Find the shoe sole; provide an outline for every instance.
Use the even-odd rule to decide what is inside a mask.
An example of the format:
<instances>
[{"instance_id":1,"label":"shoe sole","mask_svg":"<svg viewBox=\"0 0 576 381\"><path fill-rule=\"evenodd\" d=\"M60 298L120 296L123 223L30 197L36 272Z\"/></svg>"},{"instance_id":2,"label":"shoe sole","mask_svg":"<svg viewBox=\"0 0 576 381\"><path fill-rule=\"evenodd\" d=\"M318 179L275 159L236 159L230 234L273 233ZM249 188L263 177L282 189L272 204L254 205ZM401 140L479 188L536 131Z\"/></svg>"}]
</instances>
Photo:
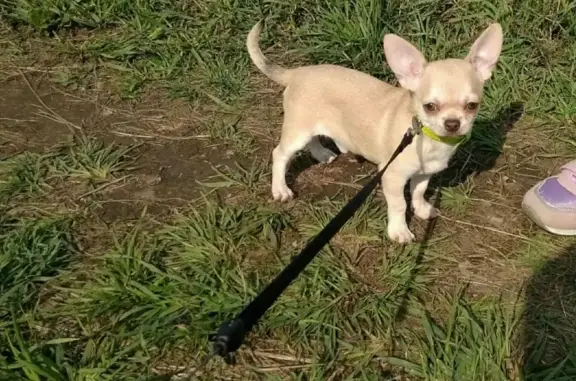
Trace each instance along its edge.
<instances>
[{"instance_id":1,"label":"shoe sole","mask_svg":"<svg viewBox=\"0 0 576 381\"><path fill-rule=\"evenodd\" d=\"M530 218L533 221L539 226L545 230L553 234L563 236L571 236L576 235L576 229L558 229L547 225L542 222L535 211L523 201L522 206L524 211Z\"/></svg>"}]
</instances>

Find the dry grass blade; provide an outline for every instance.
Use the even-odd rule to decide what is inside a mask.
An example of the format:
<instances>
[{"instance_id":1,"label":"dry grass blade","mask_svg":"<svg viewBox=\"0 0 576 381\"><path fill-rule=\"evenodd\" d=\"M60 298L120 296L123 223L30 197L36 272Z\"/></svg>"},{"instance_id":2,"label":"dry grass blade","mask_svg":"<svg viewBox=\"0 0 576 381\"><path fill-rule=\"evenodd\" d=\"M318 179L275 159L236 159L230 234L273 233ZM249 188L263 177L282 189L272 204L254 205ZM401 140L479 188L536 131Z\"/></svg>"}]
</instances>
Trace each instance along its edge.
<instances>
[{"instance_id":1,"label":"dry grass blade","mask_svg":"<svg viewBox=\"0 0 576 381\"><path fill-rule=\"evenodd\" d=\"M54 121L67 126L72 132L75 130L82 130L81 127L67 120L45 104L31 84L26 76L20 68L16 68L25 82L27 86L32 93L45 110L44 112L39 112L39 115L46 117Z\"/></svg>"},{"instance_id":2,"label":"dry grass blade","mask_svg":"<svg viewBox=\"0 0 576 381\"><path fill-rule=\"evenodd\" d=\"M183 136L170 136L154 134L155 135L147 134L149 135L135 134L119 131L110 131L114 134L120 136L137 138L146 139L160 139L178 141L183 141L197 139L206 139L210 137L210 135L202 134L203 135Z\"/></svg>"}]
</instances>

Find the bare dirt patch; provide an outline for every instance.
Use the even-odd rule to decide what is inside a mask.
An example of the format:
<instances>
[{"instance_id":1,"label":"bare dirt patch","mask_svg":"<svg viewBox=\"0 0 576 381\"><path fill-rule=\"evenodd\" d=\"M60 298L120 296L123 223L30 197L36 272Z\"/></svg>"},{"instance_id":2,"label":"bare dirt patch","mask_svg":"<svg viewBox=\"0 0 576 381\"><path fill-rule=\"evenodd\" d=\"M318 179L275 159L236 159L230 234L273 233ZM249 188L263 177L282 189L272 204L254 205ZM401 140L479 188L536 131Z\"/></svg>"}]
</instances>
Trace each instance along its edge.
<instances>
[{"instance_id":1,"label":"bare dirt patch","mask_svg":"<svg viewBox=\"0 0 576 381\"><path fill-rule=\"evenodd\" d=\"M95 136L109 144L137 145L137 158L124 179L107 187L100 192L95 192L95 198L102 206L102 214L105 219L135 217L146 204L151 212L158 213L173 206L183 206L200 195L198 182L213 173L211 163L218 162L221 154L217 144L207 148L206 139L187 136L199 128L192 125L194 117L187 118L188 123L184 123L182 115L191 111L176 101L159 107L150 103L134 108L130 102L119 103L116 97L111 96L107 99L101 94L69 93L64 89L55 87L40 75L28 78L32 90L27 84L23 77L19 76L0 84L1 104L0 115L0 144L3 159L25 151L46 152L71 140L73 135L84 135ZM129 109L118 109L119 104Z\"/></svg>"}]
</instances>

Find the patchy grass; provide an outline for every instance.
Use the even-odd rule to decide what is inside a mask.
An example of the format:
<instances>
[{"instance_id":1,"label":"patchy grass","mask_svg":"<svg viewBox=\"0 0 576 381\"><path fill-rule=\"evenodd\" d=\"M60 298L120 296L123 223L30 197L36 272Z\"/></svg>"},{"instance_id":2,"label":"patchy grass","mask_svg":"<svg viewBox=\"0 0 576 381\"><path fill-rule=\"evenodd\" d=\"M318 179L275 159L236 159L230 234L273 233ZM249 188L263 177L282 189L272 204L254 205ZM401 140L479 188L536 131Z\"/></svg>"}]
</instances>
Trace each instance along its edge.
<instances>
[{"instance_id":1,"label":"patchy grass","mask_svg":"<svg viewBox=\"0 0 576 381\"><path fill-rule=\"evenodd\" d=\"M36 220L14 220L7 216L2 221L2 227L0 240L2 244L0 264L1 284L0 283L1 295L0 300L2 305L0 312L2 318L9 316L9 311L16 306L20 308L33 307L37 300L38 290L42 288L41 285L54 276L69 263L74 252L70 222L50 219Z\"/></svg>"},{"instance_id":2,"label":"patchy grass","mask_svg":"<svg viewBox=\"0 0 576 381\"><path fill-rule=\"evenodd\" d=\"M519 376L519 370L514 362L510 360L510 355L514 350L514 341L515 333L519 319L513 312L504 310L498 304L490 303L486 304L480 303L470 304L459 296L445 300L445 305L450 306L445 322L439 323L427 315L421 316L422 333L418 335L421 348L421 361L408 365L412 372L425 380L474 379L509 380Z\"/></svg>"},{"instance_id":3,"label":"patchy grass","mask_svg":"<svg viewBox=\"0 0 576 381\"><path fill-rule=\"evenodd\" d=\"M0 183L0 195L5 202L10 198L16 195L32 195L36 193L40 193L47 187L44 181L48 171L47 157L43 155L30 153L22 153L24 154L0 162L0 172L2 176Z\"/></svg>"},{"instance_id":4,"label":"patchy grass","mask_svg":"<svg viewBox=\"0 0 576 381\"><path fill-rule=\"evenodd\" d=\"M106 145L102 142L94 139L79 138L74 141L44 154L24 152L0 162L0 172L4 176L0 183L0 198L6 202L13 200L29 199L34 196L40 197L58 193L53 189L55 185L59 188L70 179L79 179L90 185L98 185L98 183L113 180L116 173L128 169L130 164L134 159L134 155L129 154L136 148L132 146L124 146Z\"/></svg>"},{"instance_id":5,"label":"patchy grass","mask_svg":"<svg viewBox=\"0 0 576 381\"><path fill-rule=\"evenodd\" d=\"M265 178L269 178L269 167L267 162L260 162L260 158L256 159L246 167L236 162L234 169L228 166L214 167L213 168L215 175L208 180L200 183L205 187L212 188L225 188L234 186L242 188L248 192L251 193L255 191L259 185L263 183Z\"/></svg>"},{"instance_id":6,"label":"patchy grass","mask_svg":"<svg viewBox=\"0 0 576 381\"><path fill-rule=\"evenodd\" d=\"M3 99L1 123L2 148L16 146L21 152L0 161L0 279L0 378L43 380L181 379L374 380L572 380L576 373L574 298L574 239L545 235L520 216L519 204L524 191L574 155L576 16L573 3L566 1L351 1L127 0L19 0L1 5L3 57L0 61L2 87L27 73L34 87L38 70L75 93L73 106L86 96L95 107L96 128L55 147L48 143L33 151L25 143L41 134L43 121L29 122L28 115L42 116L30 104L9 104L15 93L31 90L24 84ZM341 157L333 165L305 168L313 186L327 186L318 196L304 196L286 205L269 204L269 156L281 119L276 88L254 73L244 48L245 33L265 14L267 21L262 43L270 57L282 64L331 63L352 67L395 82L382 57L382 36L393 31L421 47L428 59L464 55L479 31L495 19L502 24L506 36L502 59L489 86L471 141L460 149L451 166L433 182L443 216L429 233L426 222L410 222L423 242L405 247L392 246L386 238L386 207L379 197L371 198L267 314L238 356L238 366L231 368L215 360L199 371L199 360L207 351L207 335L242 308L342 207L350 194L341 184L357 182L368 170ZM132 138L144 145L136 156L135 144L112 144L108 124L120 131L125 121L109 120L102 110L129 110L135 121L180 126L176 138L161 128ZM168 120L168 101L159 112L156 102L166 97L182 98L191 109L175 124ZM102 89L116 91L129 101L109 105ZM56 115L66 107L49 103ZM191 201L191 191L206 192ZM121 212L129 208L138 221ZM156 162L146 155L154 151Z\"/></svg>"},{"instance_id":7,"label":"patchy grass","mask_svg":"<svg viewBox=\"0 0 576 381\"><path fill-rule=\"evenodd\" d=\"M134 159L134 155L130 154L136 147L132 146L118 147L114 145L107 145L97 139L79 138L75 143L65 148L55 162L55 172L59 175L67 177L73 177L93 181L100 181L109 180L118 172L129 169L130 164Z\"/></svg>"},{"instance_id":8,"label":"patchy grass","mask_svg":"<svg viewBox=\"0 0 576 381\"><path fill-rule=\"evenodd\" d=\"M235 119L226 118L222 118L218 115L215 115L215 119L207 123L202 128L213 141L221 142L223 141L229 144L237 150L245 154L249 154L255 152L255 139L247 133L247 131L243 130L240 124L241 118L236 117Z\"/></svg>"}]
</instances>

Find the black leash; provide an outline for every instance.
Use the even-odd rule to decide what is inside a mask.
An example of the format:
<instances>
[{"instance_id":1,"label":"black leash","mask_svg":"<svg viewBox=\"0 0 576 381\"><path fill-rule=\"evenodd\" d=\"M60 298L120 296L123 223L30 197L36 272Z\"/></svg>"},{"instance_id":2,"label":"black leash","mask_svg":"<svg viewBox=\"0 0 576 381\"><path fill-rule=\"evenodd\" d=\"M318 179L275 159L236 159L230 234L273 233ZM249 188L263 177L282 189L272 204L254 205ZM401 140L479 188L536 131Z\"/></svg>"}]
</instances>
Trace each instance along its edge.
<instances>
[{"instance_id":1,"label":"black leash","mask_svg":"<svg viewBox=\"0 0 576 381\"><path fill-rule=\"evenodd\" d=\"M201 362L203 366L214 354L223 357L229 364L235 360L232 355L242 344L246 336L257 322L276 301L283 292L290 284L295 279L342 227L357 211L376 187L387 168L404 149L413 142L414 136L420 133L420 125L415 118L413 124L404 135L402 140L388 162L360 191L357 195L346 204L343 208L324 228L321 232L308 243L305 247L264 290L233 319L223 323L215 334L211 334L209 339L213 344L212 353Z\"/></svg>"}]
</instances>

